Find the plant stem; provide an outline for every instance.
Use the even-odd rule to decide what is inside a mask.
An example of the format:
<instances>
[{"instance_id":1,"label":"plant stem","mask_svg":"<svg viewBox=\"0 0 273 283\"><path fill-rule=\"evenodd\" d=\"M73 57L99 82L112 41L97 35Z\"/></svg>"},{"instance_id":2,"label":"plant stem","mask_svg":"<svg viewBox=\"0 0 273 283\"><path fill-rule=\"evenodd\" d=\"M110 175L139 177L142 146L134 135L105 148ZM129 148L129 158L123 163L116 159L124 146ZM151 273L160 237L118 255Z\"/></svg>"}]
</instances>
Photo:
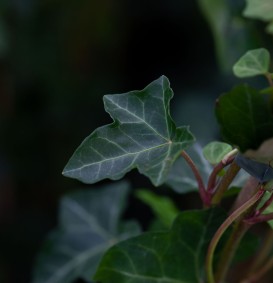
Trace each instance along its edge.
<instances>
[{"instance_id":1,"label":"plant stem","mask_svg":"<svg viewBox=\"0 0 273 283\"><path fill-rule=\"evenodd\" d=\"M184 151L183 150L181 154L190 167L195 177L198 184L199 191L200 197L205 207L209 207L210 205L210 196L207 192L204 183L197 167L193 161L188 154Z\"/></svg>"},{"instance_id":2,"label":"plant stem","mask_svg":"<svg viewBox=\"0 0 273 283\"><path fill-rule=\"evenodd\" d=\"M272 76L269 72L265 74L265 76L267 79L270 86L271 87L273 87L273 86Z\"/></svg>"},{"instance_id":3,"label":"plant stem","mask_svg":"<svg viewBox=\"0 0 273 283\"><path fill-rule=\"evenodd\" d=\"M251 226L239 220L234 224L233 230L223 250L222 251L217 270L215 277L215 281L218 282L222 282L226 276L231 263L235 253L243 237L249 228Z\"/></svg>"},{"instance_id":4,"label":"plant stem","mask_svg":"<svg viewBox=\"0 0 273 283\"><path fill-rule=\"evenodd\" d=\"M260 250L259 251L258 255L256 256L249 269L250 271L247 277L251 279L251 275L256 273L257 270L261 268L259 267L262 266L266 260L273 246L273 231L270 227L269 230L266 235L264 242L263 242Z\"/></svg>"},{"instance_id":5,"label":"plant stem","mask_svg":"<svg viewBox=\"0 0 273 283\"><path fill-rule=\"evenodd\" d=\"M234 158L233 156L231 159L219 162L214 168L211 174L210 175L208 182L208 187L207 187L208 192L212 192L213 191L215 187L216 181L218 175L221 171L224 168L228 165L233 162Z\"/></svg>"},{"instance_id":6,"label":"plant stem","mask_svg":"<svg viewBox=\"0 0 273 283\"><path fill-rule=\"evenodd\" d=\"M259 268L259 270L256 270L255 274L254 274L250 277L242 281L241 283L251 283L260 282L260 280L267 272L273 268L273 258L269 259L264 265Z\"/></svg>"},{"instance_id":7,"label":"plant stem","mask_svg":"<svg viewBox=\"0 0 273 283\"><path fill-rule=\"evenodd\" d=\"M225 192L228 188L231 183L237 174L239 172L240 168L237 164L237 163L233 161L228 169L226 173L223 177L221 181L216 189L216 191L212 199L211 204L212 204L216 205L220 203Z\"/></svg>"},{"instance_id":8,"label":"plant stem","mask_svg":"<svg viewBox=\"0 0 273 283\"><path fill-rule=\"evenodd\" d=\"M264 191L260 189L259 191L240 207L231 214L222 224L216 232L210 243L207 254L206 261L206 269L208 281L208 283L215 283L213 272L213 259L215 250L218 243L220 239L224 233L232 223L250 208L260 199L263 194Z\"/></svg>"}]
</instances>

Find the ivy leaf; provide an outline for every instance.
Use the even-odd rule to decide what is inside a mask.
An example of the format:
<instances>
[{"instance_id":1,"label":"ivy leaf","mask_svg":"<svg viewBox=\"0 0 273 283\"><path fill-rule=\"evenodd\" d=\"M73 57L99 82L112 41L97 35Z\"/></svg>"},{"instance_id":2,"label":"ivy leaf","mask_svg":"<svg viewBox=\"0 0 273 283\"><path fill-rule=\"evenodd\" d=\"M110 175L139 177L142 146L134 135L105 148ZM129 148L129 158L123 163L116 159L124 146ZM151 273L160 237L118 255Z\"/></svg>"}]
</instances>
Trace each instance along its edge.
<instances>
[{"instance_id":1,"label":"ivy leaf","mask_svg":"<svg viewBox=\"0 0 273 283\"><path fill-rule=\"evenodd\" d=\"M220 96L216 104L216 115L218 122L220 125L222 134L225 140L229 143L239 147L242 152L246 151L248 149L258 148L263 141L269 138L273 137L273 120L269 105L266 102L257 90L246 85L240 85L233 88L231 91Z\"/></svg>"},{"instance_id":2,"label":"ivy leaf","mask_svg":"<svg viewBox=\"0 0 273 283\"><path fill-rule=\"evenodd\" d=\"M251 50L247 52L237 61L233 67L233 71L236 76L241 78L250 77L258 75L263 75L267 73L268 73L270 61L270 55L268 51L264 48L258 48L260 49Z\"/></svg>"},{"instance_id":3,"label":"ivy leaf","mask_svg":"<svg viewBox=\"0 0 273 283\"><path fill-rule=\"evenodd\" d=\"M108 95L104 96L104 103L106 111L110 114L114 121L112 124L97 129L90 136L86 138L73 155L66 166L63 172L64 176L75 178L86 183L94 183L106 178L109 178L114 180L122 178L127 172L134 168L138 168L139 172L149 177L153 184L157 186L164 182L173 163L180 153L183 150L194 142L194 138L187 127L176 127L170 115L169 103L173 95L168 79L164 76L154 81L141 91L132 91L124 94Z\"/></svg>"},{"instance_id":4,"label":"ivy leaf","mask_svg":"<svg viewBox=\"0 0 273 283\"><path fill-rule=\"evenodd\" d=\"M273 19L273 8L272 1L270 0L246 0L247 2L247 4L245 10L243 11L243 15L250 18L261 19L259 20L269 21Z\"/></svg>"},{"instance_id":5,"label":"ivy leaf","mask_svg":"<svg viewBox=\"0 0 273 283\"><path fill-rule=\"evenodd\" d=\"M129 187L127 183L121 182L93 191L79 191L64 197L61 202L59 221L59 227L49 235L38 257L34 271L32 283L69 283L78 278L82 278L89 280L94 274L100 259L105 251L111 246L120 241L139 234L139 229L135 222L120 223L120 217L124 207L125 201L129 191Z\"/></svg>"},{"instance_id":6,"label":"ivy leaf","mask_svg":"<svg viewBox=\"0 0 273 283\"><path fill-rule=\"evenodd\" d=\"M203 153L206 159L212 164L218 164L225 156L228 153L232 150L232 146L226 143L215 141L213 142L211 142L204 147L203 149Z\"/></svg>"},{"instance_id":7,"label":"ivy leaf","mask_svg":"<svg viewBox=\"0 0 273 283\"><path fill-rule=\"evenodd\" d=\"M149 232L142 235L125 241L116 245L107 251L103 258L95 275L94 280L99 282L108 283L118 282L123 283L196 283L203 282L205 257L209 243L213 235L224 219L222 211L218 209L195 211L189 211L183 212L178 216L169 232Z\"/></svg>"}]
</instances>

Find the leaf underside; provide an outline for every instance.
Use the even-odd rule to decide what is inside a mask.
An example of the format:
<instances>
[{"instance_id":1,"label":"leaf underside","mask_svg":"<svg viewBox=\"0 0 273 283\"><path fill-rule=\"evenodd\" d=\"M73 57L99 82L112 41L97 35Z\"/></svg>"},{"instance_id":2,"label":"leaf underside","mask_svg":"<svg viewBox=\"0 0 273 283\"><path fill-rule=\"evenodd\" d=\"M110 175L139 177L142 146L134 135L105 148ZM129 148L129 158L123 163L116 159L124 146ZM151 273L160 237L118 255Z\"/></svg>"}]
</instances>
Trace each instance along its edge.
<instances>
[{"instance_id":1,"label":"leaf underside","mask_svg":"<svg viewBox=\"0 0 273 283\"><path fill-rule=\"evenodd\" d=\"M233 67L233 71L236 76L241 78L250 77L258 75L263 75L267 73L269 68L270 60L270 55L268 51L264 48L258 48L260 49L251 50L247 52L237 61Z\"/></svg>"},{"instance_id":2,"label":"leaf underside","mask_svg":"<svg viewBox=\"0 0 273 283\"><path fill-rule=\"evenodd\" d=\"M106 178L115 180L121 178L130 170L136 168L143 174L150 178L154 185L159 185L164 182L173 163L180 153L180 152L193 143L194 139L187 127L176 128L176 127L170 115L169 103L173 95L168 79L164 76L154 81L141 91L132 91L124 94L108 95L104 95L104 103L106 111L110 114L114 121L112 124L97 129L88 137L83 142L75 152L64 169L63 175L77 179L85 183L94 183Z\"/></svg>"},{"instance_id":3,"label":"leaf underside","mask_svg":"<svg viewBox=\"0 0 273 283\"><path fill-rule=\"evenodd\" d=\"M204 278L204 268L205 256L208 245L214 233L224 219L224 216L221 210L214 209L203 211L187 211L180 214L176 219L173 226L169 232L150 232L134 238L125 241L113 247L105 254L95 275L95 281L106 283L118 282L124 283L201 283Z\"/></svg>"}]
</instances>

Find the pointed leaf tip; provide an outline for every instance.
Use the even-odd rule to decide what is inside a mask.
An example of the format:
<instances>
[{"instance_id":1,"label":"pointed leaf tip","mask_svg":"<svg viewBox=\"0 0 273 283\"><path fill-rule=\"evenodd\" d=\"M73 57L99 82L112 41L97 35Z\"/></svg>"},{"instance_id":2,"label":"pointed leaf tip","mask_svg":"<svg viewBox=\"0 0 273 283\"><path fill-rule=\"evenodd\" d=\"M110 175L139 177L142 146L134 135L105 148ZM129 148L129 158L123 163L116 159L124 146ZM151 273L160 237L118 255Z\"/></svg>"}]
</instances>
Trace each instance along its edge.
<instances>
[{"instance_id":1,"label":"pointed leaf tip","mask_svg":"<svg viewBox=\"0 0 273 283\"><path fill-rule=\"evenodd\" d=\"M104 101L105 109L113 119L113 123L96 129L91 135L87 137L74 153L63 171L64 176L75 178L85 183L94 183L106 178L116 180L121 178L129 171L135 168L141 173L149 177L153 184L157 186L164 182L173 163L180 153L183 150L194 142L194 137L187 127L176 127L170 115L170 101L173 96L173 92L170 86L169 81L165 76L161 76L160 78L154 81L142 90L112 95L104 95Z\"/></svg>"}]
</instances>

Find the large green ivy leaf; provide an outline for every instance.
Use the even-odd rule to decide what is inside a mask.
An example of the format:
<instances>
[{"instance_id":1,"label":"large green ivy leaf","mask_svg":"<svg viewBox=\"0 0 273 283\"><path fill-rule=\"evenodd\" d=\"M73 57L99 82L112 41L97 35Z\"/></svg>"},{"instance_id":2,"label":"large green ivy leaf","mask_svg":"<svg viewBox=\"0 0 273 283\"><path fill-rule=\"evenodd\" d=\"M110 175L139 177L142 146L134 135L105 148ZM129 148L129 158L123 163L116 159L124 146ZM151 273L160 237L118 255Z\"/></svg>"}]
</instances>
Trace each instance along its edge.
<instances>
[{"instance_id":1,"label":"large green ivy leaf","mask_svg":"<svg viewBox=\"0 0 273 283\"><path fill-rule=\"evenodd\" d=\"M257 90L246 85L241 85L233 88L230 92L226 93L219 98L216 104L216 115L221 128L221 131L225 140L230 143L239 147L243 152L251 148L258 148L263 141L273 136L273 118L269 106Z\"/></svg>"},{"instance_id":2,"label":"large green ivy leaf","mask_svg":"<svg viewBox=\"0 0 273 283\"><path fill-rule=\"evenodd\" d=\"M112 124L97 129L90 136L86 138L73 155L62 173L66 176L78 179L86 183L94 183L106 178L114 179L118 179L124 176L124 174L134 168L138 168L139 172L149 177L154 185L159 185L164 182L173 163L180 153L180 152L193 143L194 139L187 127L176 127L170 115L169 103L173 93L168 80L164 75L150 84L144 89L140 91L134 91L122 94L110 95L104 96L104 103L106 111L110 114L114 121Z\"/></svg>"},{"instance_id":3,"label":"large green ivy leaf","mask_svg":"<svg viewBox=\"0 0 273 283\"><path fill-rule=\"evenodd\" d=\"M247 17L254 18L266 21L269 21L273 19L273 7L272 0L246 0L247 2L247 4L245 10L243 11L243 15Z\"/></svg>"},{"instance_id":4,"label":"large green ivy leaf","mask_svg":"<svg viewBox=\"0 0 273 283\"><path fill-rule=\"evenodd\" d=\"M127 183L123 182L90 191L79 191L64 197L61 202L59 221L59 227L49 235L37 259L33 276L33 283L69 283L80 277L90 281L96 269L100 259L105 251L111 246L121 240L137 235L140 232L138 226L133 222L120 223L120 217L123 210L129 187Z\"/></svg>"},{"instance_id":5,"label":"large green ivy leaf","mask_svg":"<svg viewBox=\"0 0 273 283\"><path fill-rule=\"evenodd\" d=\"M257 48L259 49L251 50L247 51L235 64L233 67L233 71L236 76L241 78L250 77L258 75L263 75L268 73L270 62L270 55L268 51L264 48Z\"/></svg>"},{"instance_id":6,"label":"large green ivy leaf","mask_svg":"<svg viewBox=\"0 0 273 283\"><path fill-rule=\"evenodd\" d=\"M206 252L210 241L213 235L224 219L222 211L218 209L213 210L195 211L187 211L179 214L169 232L149 232L116 245L106 252L99 266L94 279L99 282L106 283L111 283L115 282L124 283L202 283L204 279L204 265Z\"/></svg>"}]
</instances>

